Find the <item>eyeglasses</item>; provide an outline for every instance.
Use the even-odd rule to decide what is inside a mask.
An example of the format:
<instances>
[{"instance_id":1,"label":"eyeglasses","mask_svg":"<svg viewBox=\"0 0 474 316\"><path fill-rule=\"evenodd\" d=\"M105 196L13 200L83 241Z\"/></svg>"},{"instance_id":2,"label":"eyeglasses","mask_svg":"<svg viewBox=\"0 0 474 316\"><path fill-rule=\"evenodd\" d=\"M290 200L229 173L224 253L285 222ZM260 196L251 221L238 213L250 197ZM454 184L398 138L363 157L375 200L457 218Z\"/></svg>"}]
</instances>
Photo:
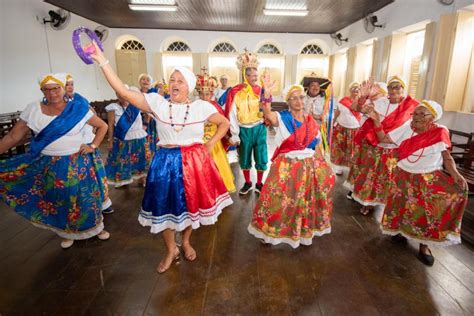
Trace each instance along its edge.
<instances>
[{"instance_id":1,"label":"eyeglasses","mask_svg":"<svg viewBox=\"0 0 474 316\"><path fill-rule=\"evenodd\" d=\"M60 85L52 88L42 88L43 93L59 93L61 89Z\"/></svg>"},{"instance_id":2,"label":"eyeglasses","mask_svg":"<svg viewBox=\"0 0 474 316\"><path fill-rule=\"evenodd\" d=\"M304 100L305 96L306 95L303 95L299 96L294 96L287 99L290 101Z\"/></svg>"}]
</instances>

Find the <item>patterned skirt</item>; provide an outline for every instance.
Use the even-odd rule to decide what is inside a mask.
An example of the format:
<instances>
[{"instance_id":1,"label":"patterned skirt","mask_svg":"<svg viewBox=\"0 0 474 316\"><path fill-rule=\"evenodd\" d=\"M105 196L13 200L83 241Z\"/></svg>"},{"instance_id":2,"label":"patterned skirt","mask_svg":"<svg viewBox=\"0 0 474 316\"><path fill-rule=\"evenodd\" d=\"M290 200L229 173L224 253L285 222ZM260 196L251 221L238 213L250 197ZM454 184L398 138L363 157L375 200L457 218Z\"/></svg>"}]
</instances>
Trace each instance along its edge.
<instances>
[{"instance_id":1,"label":"patterned skirt","mask_svg":"<svg viewBox=\"0 0 474 316\"><path fill-rule=\"evenodd\" d=\"M348 188L353 192L352 196L356 201L365 206L385 205L388 193L389 185L393 178L393 170L396 166L397 162L397 151L392 149L383 148L378 146L372 146L364 141L359 148L360 148L356 155L354 163L351 167L348 178L344 184Z\"/></svg>"},{"instance_id":2,"label":"patterned skirt","mask_svg":"<svg viewBox=\"0 0 474 316\"><path fill-rule=\"evenodd\" d=\"M106 172L101 155L100 150L96 149L92 154L94 167L98 182L98 185L102 200L102 205L101 210L104 210L110 207L112 203L109 197L108 181Z\"/></svg>"},{"instance_id":3,"label":"patterned skirt","mask_svg":"<svg viewBox=\"0 0 474 316\"><path fill-rule=\"evenodd\" d=\"M158 233L166 229L181 231L190 226L195 230L201 225L211 225L215 223L224 208L233 203L216 166L202 144L193 145L174 148L159 148L154 155L147 178L145 193L138 220L142 225L151 227L151 233Z\"/></svg>"},{"instance_id":4,"label":"patterned skirt","mask_svg":"<svg viewBox=\"0 0 474 316\"><path fill-rule=\"evenodd\" d=\"M109 183L117 186L121 186L129 184L134 180L146 177L146 171L148 168L150 157L150 152L148 148L148 144L145 137L138 139L121 141L117 138L114 138L112 149L108 156L106 167L106 171Z\"/></svg>"},{"instance_id":5,"label":"patterned skirt","mask_svg":"<svg viewBox=\"0 0 474 316\"><path fill-rule=\"evenodd\" d=\"M335 183L335 177L331 168L318 152L312 157L300 160L287 158L283 155L279 155L272 164L267 178L254 210L252 220L248 228L249 233L263 240L267 243L276 244L285 243L296 249L300 244L311 245L314 236L321 236L331 232L331 221L333 205L330 195Z\"/></svg>"},{"instance_id":6,"label":"patterned skirt","mask_svg":"<svg viewBox=\"0 0 474 316\"><path fill-rule=\"evenodd\" d=\"M414 241L429 245L442 246L461 243L460 233L462 216L468 200L466 191L461 188L450 176L440 170L428 173L416 174L407 172L397 167L394 171L394 178L390 188L390 192L381 225L384 234L393 235L400 234Z\"/></svg>"},{"instance_id":7,"label":"patterned skirt","mask_svg":"<svg viewBox=\"0 0 474 316\"><path fill-rule=\"evenodd\" d=\"M102 200L99 188L92 155L88 154L84 155L78 153L68 156L41 156L30 165L21 165L13 172L0 172L0 197L20 215L31 221L33 225L53 231L63 238L78 240L89 238L98 234L104 229L102 213L101 212Z\"/></svg>"},{"instance_id":8,"label":"patterned skirt","mask_svg":"<svg viewBox=\"0 0 474 316\"><path fill-rule=\"evenodd\" d=\"M354 141L354 137L359 128L352 129L346 128L339 124L334 127L332 146L331 144L331 162L333 166L333 170L338 173L344 170L348 170L351 166L353 157L355 152L356 145Z\"/></svg>"}]
</instances>

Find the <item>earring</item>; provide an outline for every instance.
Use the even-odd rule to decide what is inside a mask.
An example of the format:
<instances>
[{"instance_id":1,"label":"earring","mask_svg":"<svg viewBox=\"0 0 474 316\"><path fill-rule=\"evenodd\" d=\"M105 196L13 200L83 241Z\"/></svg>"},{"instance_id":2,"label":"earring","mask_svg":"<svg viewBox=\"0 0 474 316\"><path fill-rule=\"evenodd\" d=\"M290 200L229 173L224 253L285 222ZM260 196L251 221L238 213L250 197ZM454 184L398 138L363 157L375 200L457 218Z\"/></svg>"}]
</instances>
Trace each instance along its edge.
<instances>
[{"instance_id":1,"label":"earring","mask_svg":"<svg viewBox=\"0 0 474 316\"><path fill-rule=\"evenodd\" d=\"M45 106L46 105L48 104L48 101L46 97L43 97L42 102Z\"/></svg>"},{"instance_id":2,"label":"earring","mask_svg":"<svg viewBox=\"0 0 474 316\"><path fill-rule=\"evenodd\" d=\"M63 99L66 103L70 101L71 99L66 95L64 95Z\"/></svg>"}]
</instances>

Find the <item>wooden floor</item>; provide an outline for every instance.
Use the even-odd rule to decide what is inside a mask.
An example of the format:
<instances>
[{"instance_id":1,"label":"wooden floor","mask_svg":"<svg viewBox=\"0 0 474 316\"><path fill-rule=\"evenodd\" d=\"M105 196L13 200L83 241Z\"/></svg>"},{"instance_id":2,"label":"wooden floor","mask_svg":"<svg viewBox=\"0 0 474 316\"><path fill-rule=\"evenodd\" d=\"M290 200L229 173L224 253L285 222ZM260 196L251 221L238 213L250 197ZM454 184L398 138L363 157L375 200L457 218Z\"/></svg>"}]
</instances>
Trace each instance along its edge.
<instances>
[{"instance_id":1,"label":"wooden floor","mask_svg":"<svg viewBox=\"0 0 474 316\"><path fill-rule=\"evenodd\" d=\"M198 253L198 261L191 263L184 260L160 276L154 271L165 250L161 236L151 235L148 229L140 226L137 217L144 189L135 184L123 189L111 189L111 195L116 212L105 217L106 228L113 235L109 241L100 241L96 238L76 243L67 251L59 247L60 239L51 232L35 228L1 203L0 209L0 315L197 315L201 314L290 315L474 315L474 249L463 244L433 251L436 261L433 267L426 267L415 258L418 245L399 246L391 244L389 238L381 234L376 218L380 216L380 211L366 218L358 214L358 205L345 198L346 190L342 187L343 177L338 177L334 195L334 211L331 234L315 239L311 247L302 246L295 250L286 245L264 246L246 231L256 199L254 192L243 197L233 194L234 204L223 212L216 225L202 227L193 233L192 241ZM232 164L235 174L240 175L237 164ZM243 184L242 176L238 176L237 183L239 187ZM472 198L468 207L474 207Z\"/></svg>"}]
</instances>

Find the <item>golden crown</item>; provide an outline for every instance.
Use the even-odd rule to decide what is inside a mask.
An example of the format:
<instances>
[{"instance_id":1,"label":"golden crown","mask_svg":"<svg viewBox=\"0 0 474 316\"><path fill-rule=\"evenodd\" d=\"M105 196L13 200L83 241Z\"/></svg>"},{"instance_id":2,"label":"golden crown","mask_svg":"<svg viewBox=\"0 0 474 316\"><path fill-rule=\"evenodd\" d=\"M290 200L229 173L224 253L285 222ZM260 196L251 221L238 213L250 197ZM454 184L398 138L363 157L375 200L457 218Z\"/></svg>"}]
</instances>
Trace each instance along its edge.
<instances>
[{"instance_id":1,"label":"golden crown","mask_svg":"<svg viewBox=\"0 0 474 316\"><path fill-rule=\"evenodd\" d=\"M217 78L208 74L207 69L208 68L205 67L201 68L201 73L196 76L197 78L196 85L196 89L198 92L205 91L211 91L217 88L218 84Z\"/></svg>"},{"instance_id":2,"label":"golden crown","mask_svg":"<svg viewBox=\"0 0 474 316\"><path fill-rule=\"evenodd\" d=\"M242 71L246 69L247 68L258 68L258 60L257 55L251 52L247 51L245 48L244 53L243 53L238 56L237 59L236 63L238 68Z\"/></svg>"}]
</instances>

